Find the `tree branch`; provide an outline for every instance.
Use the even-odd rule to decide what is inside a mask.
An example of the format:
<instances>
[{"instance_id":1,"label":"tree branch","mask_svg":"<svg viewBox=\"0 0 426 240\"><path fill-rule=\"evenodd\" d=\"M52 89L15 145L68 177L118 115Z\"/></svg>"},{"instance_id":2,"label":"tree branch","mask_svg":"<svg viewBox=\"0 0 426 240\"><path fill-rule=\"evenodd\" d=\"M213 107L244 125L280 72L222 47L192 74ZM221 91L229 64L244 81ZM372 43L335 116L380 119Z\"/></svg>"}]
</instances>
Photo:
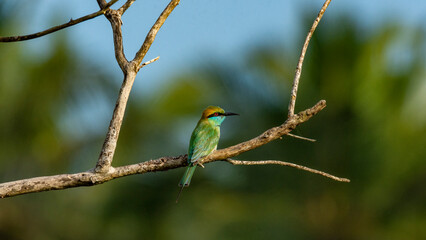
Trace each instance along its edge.
<instances>
[{"instance_id":1,"label":"tree branch","mask_svg":"<svg viewBox=\"0 0 426 240\"><path fill-rule=\"evenodd\" d=\"M101 9L105 8L106 4L107 4L106 1L107 0L97 0L97 2L99 6Z\"/></svg>"},{"instance_id":2,"label":"tree branch","mask_svg":"<svg viewBox=\"0 0 426 240\"><path fill-rule=\"evenodd\" d=\"M336 181L343 182L350 182L350 180L346 178L341 178L315 169L309 168L308 167L296 164L282 161L274 160L269 160L251 161L247 161L230 159L226 159L222 161L225 161L234 165L249 165L247 166L256 165L276 165L287 166L295 168L313 173L318 174Z\"/></svg>"},{"instance_id":3,"label":"tree branch","mask_svg":"<svg viewBox=\"0 0 426 240\"><path fill-rule=\"evenodd\" d=\"M124 14L125 11L133 4L135 0L127 0L125 4L116 11L118 11L120 15Z\"/></svg>"},{"instance_id":4,"label":"tree branch","mask_svg":"<svg viewBox=\"0 0 426 240\"><path fill-rule=\"evenodd\" d=\"M122 22L121 17L124 12L125 11L114 10L110 9L106 12L105 16L109 21L110 22L113 33L114 51L116 60L123 73L126 74L128 70L129 64L129 63L125 56L124 51L122 33L122 28L121 30ZM123 6L127 4L127 2L123 5Z\"/></svg>"},{"instance_id":5,"label":"tree branch","mask_svg":"<svg viewBox=\"0 0 426 240\"><path fill-rule=\"evenodd\" d=\"M77 24L94 18L101 15L105 14L105 13L109 8L111 6L119 0L113 0L109 2L109 3L105 5L105 7L100 10L96 12L77 19L75 20L72 19L68 22L64 24L56 26L40 32L32 34L20 36L2 37L0 37L0 42L12 42L23 41L32 39L44 36L46 35L60 30Z\"/></svg>"},{"instance_id":6,"label":"tree branch","mask_svg":"<svg viewBox=\"0 0 426 240\"><path fill-rule=\"evenodd\" d=\"M156 61L160 58L158 55L157 57L141 64L138 68L138 71L145 66L152 63Z\"/></svg>"},{"instance_id":7,"label":"tree branch","mask_svg":"<svg viewBox=\"0 0 426 240\"><path fill-rule=\"evenodd\" d=\"M107 172L112 170L111 165L114 155L118 140L119 134L124 116L127 103L136 75L135 71L130 71L126 73L124 80L120 89L119 93L110 123L106 137L104 142L95 168L95 172Z\"/></svg>"},{"instance_id":8,"label":"tree branch","mask_svg":"<svg viewBox=\"0 0 426 240\"><path fill-rule=\"evenodd\" d=\"M120 177L137 174L142 174L150 172L164 171L181 167L187 166L187 154L175 157L165 157L136 164L118 167L117 168L109 167L107 172L98 172L94 170L72 174L65 174L32 178L9 182L0 184L0 198L10 197L30 193L53 190L57 190L76 187L97 185ZM242 143L223 149L218 150L209 155L202 163L205 164L216 161L223 160L233 163L227 159L237 156L242 153L256 148L266 144L286 134L294 129L298 125L307 121L312 117L326 107L326 101L321 100L314 106L297 114L290 118L281 125L270 129L266 131L257 137ZM306 170L309 168L293 164L289 163L285 165ZM322 171L312 169L314 173L318 173ZM268 162L264 164L278 164L276 163Z\"/></svg>"},{"instance_id":9,"label":"tree branch","mask_svg":"<svg viewBox=\"0 0 426 240\"><path fill-rule=\"evenodd\" d=\"M166 7L160 15L157 20L148 33L146 37L144 42L132 61L138 66L140 65L142 61L152 44L159 30L165 21L177 5L179 4L180 0L171 0L167 7Z\"/></svg>"},{"instance_id":10,"label":"tree branch","mask_svg":"<svg viewBox=\"0 0 426 240\"><path fill-rule=\"evenodd\" d=\"M153 42L159 30L167 18L180 1L172 0L161 14L147 35L143 44L131 62L127 61L124 55L121 27L121 16L131 5L135 0L129 0L118 10L105 10L106 0L96 0L113 28L114 46L116 59L124 74L124 78L105 140L97 163L94 169L84 172L72 174L65 174L24 179L0 184L0 198L10 197L28 193L63 189L82 186L89 186L103 183L119 177L150 172L163 171L180 167L187 166L187 156L183 155L175 157L165 157L136 164L112 168L111 163L113 158L129 95L137 73L140 68L154 61L158 58L149 61L141 65L142 61ZM227 148L215 151L203 160L203 164L221 160L236 165L252 165L275 164L293 167L321 175L339 181L347 182L350 180L336 177L327 173L296 164L272 160L262 161L242 161L229 159L240 154L266 144L289 133L300 124L307 121L316 114L326 107L326 100L321 100L314 106L295 115L294 108L298 83L305 53L310 39L330 0L327 0L314 23L306 39L296 71L291 100L289 106L289 117L282 125L269 129L257 137ZM109 4L116 2L112 0Z\"/></svg>"},{"instance_id":11,"label":"tree branch","mask_svg":"<svg viewBox=\"0 0 426 240\"><path fill-rule=\"evenodd\" d=\"M266 144L290 132L298 126L298 125L307 121L316 114L326 107L326 100L321 100L315 105L311 108L305 110L287 119L282 125L269 129L257 137L247 141L228 148L216 151L209 155L202 163L207 163L219 159L225 159L234 157L240 154Z\"/></svg>"},{"instance_id":12,"label":"tree branch","mask_svg":"<svg viewBox=\"0 0 426 240\"><path fill-rule=\"evenodd\" d=\"M111 165L117 144L118 138L125 112L126 105L137 73L142 66L138 61L128 62L124 54L121 26L122 25L121 16L130 5L135 1L129 0L118 10L108 10L105 15L110 22L113 30L114 46L116 59L124 74L124 80L119 92L112 118L109 127L102 149L95 168L95 172L100 172L104 173L112 171ZM172 0L165 9L149 32L142 46L144 50L142 54L135 54L141 61L152 44L159 30L167 18L180 1L178 0ZM150 63L148 61L145 65Z\"/></svg>"},{"instance_id":13,"label":"tree branch","mask_svg":"<svg viewBox=\"0 0 426 240\"><path fill-rule=\"evenodd\" d=\"M316 140L314 139L312 139L300 136L294 134L288 133L287 136L288 136L299 139L312 142L316 142Z\"/></svg>"},{"instance_id":14,"label":"tree branch","mask_svg":"<svg viewBox=\"0 0 426 240\"><path fill-rule=\"evenodd\" d=\"M292 88L289 104L288 109L288 117L290 117L294 115L296 96L297 98L297 92L300 78L304 59L310 40L317 26L329 4L332 0L326 0L321 9L310 30L305 40L301 53L296 69L295 75Z\"/></svg>"}]
</instances>

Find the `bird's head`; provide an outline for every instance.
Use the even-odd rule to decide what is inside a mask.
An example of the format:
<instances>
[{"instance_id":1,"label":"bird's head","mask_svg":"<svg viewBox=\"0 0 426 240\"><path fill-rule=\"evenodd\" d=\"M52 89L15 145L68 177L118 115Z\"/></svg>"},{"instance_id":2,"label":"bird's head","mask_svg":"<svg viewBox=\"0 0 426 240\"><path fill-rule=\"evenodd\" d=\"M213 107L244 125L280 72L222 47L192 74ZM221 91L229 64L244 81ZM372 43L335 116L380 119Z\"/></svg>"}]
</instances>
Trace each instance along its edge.
<instances>
[{"instance_id":1,"label":"bird's head","mask_svg":"<svg viewBox=\"0 0 426 240\"><path fill-rule=\"evenodd\" d=\"M209 106L203 111L202 115L201 120L206 119L211 122L212 122L216 125L220 125L224 120L226 116L238 115L240 115L235 113L229 112L225 112L222 108L215 106Z\"/></svg>"}]
</instances>

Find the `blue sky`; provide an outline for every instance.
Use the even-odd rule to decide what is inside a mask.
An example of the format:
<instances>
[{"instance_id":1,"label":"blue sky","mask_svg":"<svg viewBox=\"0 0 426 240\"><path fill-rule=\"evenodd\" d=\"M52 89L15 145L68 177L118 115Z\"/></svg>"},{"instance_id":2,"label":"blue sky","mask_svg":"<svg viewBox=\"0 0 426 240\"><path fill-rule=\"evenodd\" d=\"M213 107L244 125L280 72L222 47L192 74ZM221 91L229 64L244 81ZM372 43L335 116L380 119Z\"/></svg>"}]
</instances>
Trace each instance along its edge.
<instances>
[{"instance_id":1,"label":"blue sky","mask_svg":"<svg viewBox=\"0 0 426 240\"><path fill-rule=\"evenodd\" d=\"M182 0L160 31L145 60L160 56L160 60L143 69L137 77L152 87L167 82L168 78L177 72L190 69L199 62L212 59L228 62L242 58L246 49L265 42L278 42L300 48L308 29L301 29L298 14L312 11L312 21L323 4L323 0L218 0L212 1L190 0ZM393 0L360 0L356 1L344 0L333 0L330 5L318 29L328 27L323 23L335 16L348 14L356 18L367 34L390 19L403 24L425 26L426 16L426 1L422 0L399 1ZM23 32L10 34L11 35L36 32L67 21L71 18L77 18L99 10L96 1L80 0L69 1L63 0L40 0L36 2L29 1L18 9L17 15L24 27ZM114 58L111 29L107 20L102 16L65 30L75 50L81 53L87 61L96 63L108 69L121 80L121 72ZM123 33L125 52L128 59L133 58L153 23L169 1L165 0L137 0L123 17ZM45 38L23 42L36 57L42 57L48 53L49 40L52 36ZM121 0L114 6L119 6L126 1ZM136 84L135 88L140 88L142 84Z\"/></svg>"}]
</instances>

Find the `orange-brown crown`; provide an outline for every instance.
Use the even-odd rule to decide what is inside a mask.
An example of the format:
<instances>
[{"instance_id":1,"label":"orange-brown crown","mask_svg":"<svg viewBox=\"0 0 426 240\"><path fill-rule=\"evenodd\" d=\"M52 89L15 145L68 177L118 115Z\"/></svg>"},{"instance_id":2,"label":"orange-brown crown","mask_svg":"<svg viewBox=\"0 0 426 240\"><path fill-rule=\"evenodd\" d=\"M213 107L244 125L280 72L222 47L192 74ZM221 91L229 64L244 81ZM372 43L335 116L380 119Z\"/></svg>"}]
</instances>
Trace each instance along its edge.
<instances>
[{"instance_id":1,"label":"orange-brown crown","mask_svg":"<svg viewBox=\"0 0 426 240\"><path fill-rule=\"evenodd\" d=\"M203 111L201 119L205 119L209 116L217 112L217 113L224 114L225 112L222 108L215 106L210 106L208 107Z\"/></svg>"}]
</instances>

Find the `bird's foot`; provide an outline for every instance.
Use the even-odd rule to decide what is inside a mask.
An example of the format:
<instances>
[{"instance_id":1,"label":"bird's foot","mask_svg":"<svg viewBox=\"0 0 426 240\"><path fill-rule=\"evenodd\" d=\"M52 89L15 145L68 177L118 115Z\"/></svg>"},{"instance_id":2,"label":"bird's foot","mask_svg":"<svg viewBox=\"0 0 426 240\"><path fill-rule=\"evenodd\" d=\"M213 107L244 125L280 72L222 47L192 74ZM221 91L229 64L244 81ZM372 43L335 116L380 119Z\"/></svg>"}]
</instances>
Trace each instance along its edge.
<instances>
[{"instance_id":1,"label":"bird's foot","mask_svg":"<svg viewBox=\"0 0 426 240\"><path fill-rule=\"evenodd\" d=\"M196 164L203 168L205 168L203 164L201 162L197 162Z\"/></svg>"}]
</instances>

